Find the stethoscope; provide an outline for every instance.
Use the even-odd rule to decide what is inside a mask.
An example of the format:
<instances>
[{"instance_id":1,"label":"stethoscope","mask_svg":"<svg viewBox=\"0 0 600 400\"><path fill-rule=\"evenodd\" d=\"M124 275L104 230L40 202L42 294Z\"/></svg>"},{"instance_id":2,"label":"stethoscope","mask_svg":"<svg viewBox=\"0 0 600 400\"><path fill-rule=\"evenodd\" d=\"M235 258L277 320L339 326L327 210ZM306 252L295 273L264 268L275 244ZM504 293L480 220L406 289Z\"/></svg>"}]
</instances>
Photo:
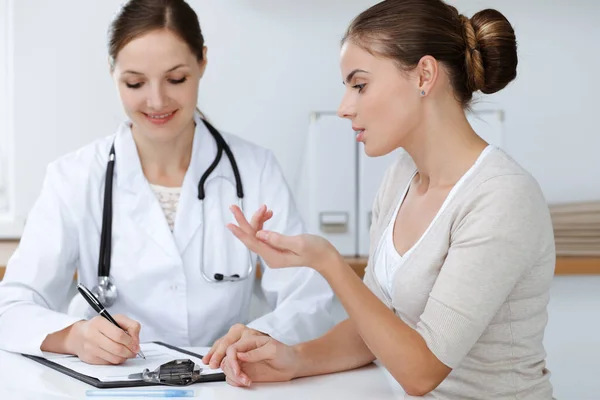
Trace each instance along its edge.
<instances>
[{"instance_id":1,"label":"stethoscope","mask_svg":"<svg viewBox=\"0 0 600 400\"><path fill-rule=\"evenodd\" d=\"M117 288L110 277L112 237L112 191L114 168L116 157L113 143L110 150L106 173L101 235L98 268L98 285L93 288L92 292L104 306L108 307L114 304L117 298ZM198 198L202 205L202 216L205 216L204 201L206 195L204 187L206 181L210 175L216 168L220 161L224 150L229 160L235 177L235 184L237 195L237 204L243 212L243 188L236 160L230 148L220 133L206 120L202 120L215 140L217 147L217 153L214 160L204 173L198 184ZM212 278L205 273L204 257L205 225L203 222L200 262L200 269L203 277L208 283L235 282L247 279L253 273L254 267L249 249L249 263L247 274L242 276L238 274L227 275L216 272Z\"/></svg>"}]
</instances>

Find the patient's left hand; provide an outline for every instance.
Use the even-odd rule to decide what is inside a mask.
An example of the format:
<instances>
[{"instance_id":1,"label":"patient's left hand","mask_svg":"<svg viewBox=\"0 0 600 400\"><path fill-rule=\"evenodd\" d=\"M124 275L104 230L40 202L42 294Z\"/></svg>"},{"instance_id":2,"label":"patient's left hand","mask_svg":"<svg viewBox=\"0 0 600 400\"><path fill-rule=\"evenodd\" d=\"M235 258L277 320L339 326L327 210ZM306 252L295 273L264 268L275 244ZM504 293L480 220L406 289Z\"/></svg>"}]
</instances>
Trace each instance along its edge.
<instances>
[{"instance_id":1,"label":"patient's left hand","mask_svg":"<svg viewBox=\"0 0 600 400\"><path fill-rule=\"evenodd\" d=\"M272 268L279 268L297 266L309 266L320 272L333 260L342 257L331 243L320 236L305 234L294 236L286 236L273 232L261 230L257 231L245 218L241 210L236 206L230 207L238 224L231 224L227 225L234 235L253 252L257 254Z\"/></svg>"},{"instance_id":2,"label":"patient's left hand","mask_svg":"<svg viewBox=\"0 0 600 400\"><path fill-rule=\"evenodd\" d=\"M222 369L226 376L226 380L231 386L249 387L252 382L277 382L288 381L298 376L301 371L311 364L311 360L306 360L301 357L297 346L288 346L270 337L255 337L244 338L227 349L227 354L223 362Z\"/></svg>"},{"instance_id":3,"label":"patient's left hand","mask_svg":"<svg viewBox=\"0 0 600 400\"><path fill-rule=\"evenodd\" d=\"M236 324L230 328L227 334L222 337L215 342L212 347L202 360L205 365L209 365L211 369L218 369L221 363L226 354L227 348L241 340L253 336L268 336L267 334L248 327L242 324Z\"/></svg>"}]
</instances>

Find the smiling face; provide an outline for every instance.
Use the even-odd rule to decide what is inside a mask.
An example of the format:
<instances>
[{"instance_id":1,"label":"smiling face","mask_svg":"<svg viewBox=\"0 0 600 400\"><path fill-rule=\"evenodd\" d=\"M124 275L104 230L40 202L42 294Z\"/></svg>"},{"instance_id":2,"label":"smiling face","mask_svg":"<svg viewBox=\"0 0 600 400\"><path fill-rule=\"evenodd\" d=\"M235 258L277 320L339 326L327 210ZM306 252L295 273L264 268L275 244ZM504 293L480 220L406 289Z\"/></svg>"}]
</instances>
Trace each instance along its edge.
<instances>
[{"instance_id":1,"label":"smiling face","mask_svg":"<svg viewBox=\"0 0 600 400\"><path fill-rule=\"evenodd\" d=\"M394 61L388 58L376 57L350 41L346 41L343 46L341 52L341 70L346 88L344 96L338 110L338 116L351 119L353 128L357 133L357 140L364 143L364 148L367 155L372 156L381 156L391 152L405 143L418 125L422 114L422 107L420 95L418 71L402 71Z\"/></svg>"},{"instance_id":2,"label":"smiling face","mask_svg":"<svg viewBox=\"0 0 600 400\"><path fill-rule=\"evenodd\" d=\"M206 65L206 56L200 62L184 41L166 28L149 32L132 40L121 49L114 62L113 75L125 112L132 122L134 129L152 141L169 141L174 139L192 124L198 97L198 86Z\"/></svg>"}]
</instances>

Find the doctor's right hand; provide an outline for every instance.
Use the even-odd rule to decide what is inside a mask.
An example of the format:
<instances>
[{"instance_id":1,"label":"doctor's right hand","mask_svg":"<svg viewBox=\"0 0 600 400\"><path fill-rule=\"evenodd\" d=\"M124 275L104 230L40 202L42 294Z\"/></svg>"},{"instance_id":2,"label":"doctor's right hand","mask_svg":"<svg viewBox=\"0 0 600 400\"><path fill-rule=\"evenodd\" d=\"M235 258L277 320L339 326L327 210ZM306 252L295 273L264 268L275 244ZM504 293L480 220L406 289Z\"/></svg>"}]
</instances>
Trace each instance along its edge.
<instances>
[{"instance_id":1,"label":"doctor's right hand","mask_svg":"<svg viewBox=\"0 0 600 400\"><path fill-rule=\"evenodd\" d=\"M114 318L117 322L124 330L119 329L102 316L97 316L90 320L77 322L72 326L67 339L68 341L69 352L76 355L83 361L89 364L121 364L131 358L135 358L139 350L139 334L141 327L139 323L123 315L114 315Z\"/></svg>"}]
</instances>

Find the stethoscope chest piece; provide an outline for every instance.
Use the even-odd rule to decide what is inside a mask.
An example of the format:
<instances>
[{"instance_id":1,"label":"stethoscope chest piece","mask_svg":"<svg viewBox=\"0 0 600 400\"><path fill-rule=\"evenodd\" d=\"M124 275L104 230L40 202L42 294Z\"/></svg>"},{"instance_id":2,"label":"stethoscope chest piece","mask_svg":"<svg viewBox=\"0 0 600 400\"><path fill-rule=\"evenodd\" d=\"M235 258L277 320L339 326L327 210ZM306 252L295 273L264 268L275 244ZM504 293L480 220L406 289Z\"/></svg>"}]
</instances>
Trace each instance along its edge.
<instances>
[{"instance_id":1,"label":"stethoscope chest piece","mask_svg":"<svg viewBox=\"0 0 600 400\"><path fill-rule=\"evenodd\" d=\"M105 307L109 307L113 305L117 298L117 289L110 278L111 277L105 276L98 276L98 285L93 288L92 292L96 297L100 303L102 303Z\"/></svg>"}]
</instances>

